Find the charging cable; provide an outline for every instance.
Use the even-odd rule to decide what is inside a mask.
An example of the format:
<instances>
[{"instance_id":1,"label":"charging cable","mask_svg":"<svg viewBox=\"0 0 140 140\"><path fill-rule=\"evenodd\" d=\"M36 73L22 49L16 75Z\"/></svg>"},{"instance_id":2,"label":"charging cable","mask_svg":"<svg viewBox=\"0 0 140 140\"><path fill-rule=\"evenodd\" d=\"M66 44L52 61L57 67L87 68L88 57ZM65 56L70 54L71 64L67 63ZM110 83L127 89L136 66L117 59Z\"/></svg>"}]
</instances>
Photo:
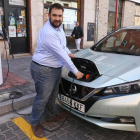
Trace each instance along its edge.
<instances>
[{"instance_id":1,"label":"charging cable","mask_svg":"<svg viewBox=\"0 0 140 140\"><path fill-rule=\"evenodd\" d=\"M10 99L12 99L12 108L15 113L19 115L24 115L22 116L27 115L31 115L29 114L22 114L17 112L14 108L14 99L21 98L23 96L21 92L14 91L13 90L9 96ZM43 130L51 132L55 131L61 128L65 122L68 120L69 116L67 116L65 120L65 121L63 121L61 125L57 128L51 130L44 128L40 123L40 127L41 126ZM0 87L3 86L3 85L7 79L9 72L9 63L7 54L7 50L6 45L4 40L4 42L6 53L7 63L8 67L8 71L6 77L4 81L0 86ZM69 90L70 98L72 101L72 86L74 82L75 78L76 77L74 77L70 87ZM9 36L5 28L5 32L9 46L9 51L11 48L11 44ZM72 106L70 103L70 111L71 113L71 108ZM12 55L12 56L14 60L13 52ZM63 85L62 84L62 80L61 83L62 87Z\"/></svg>"},{"instance_id":2,"label":"charging cable","mask_svg":"<svg viewBox=\"0 0 140 140\"><path fill-rule=\"evenodd\" d=\"M17 112L14 108L13 102L14 104L14 99L21 98L23 96L21 92L14 91L13 90L9 96L10 99L12 99L12 108L15 113L19 115L31 115L29 114L22 114Z\"/></svg>"},{"instance_id":3,"label":"charging cable","mask_svg":"<svg viewBox=\"0 0 140 140\"><path fill-rule=\"evenodd\" d=\"M44 128L40 123L40 125L43 130L51 132L55 131L61 128L68 119L69 117L68 115L66 118L59 127L56 128L51 130L49 129ZM73 80L69 89L70 93L69 91L70 96L70 100L72 100L72 86L74 82L75 78L73 78ZM68 112L71 112L72 103L71 105L70 103L70 111ZM61 86L63 87L62 80L61 81ZM62 89L63 89L63 88L62 88Z\"/></svg>"},{"instance_id":4,"label":"charging cable","mask_svg":"<svg viewBox=\"0 0 140 140\"><path fill-rule=\"evenodd\" d=\"M14 102L14 99L21 98L23 96L21 92L12 91L10 95L9 96L10 99L12 99L12 108L15 113L19 115L24 115L22 116L27 115L31 115L29 114L24 114L18 113L14 108L14 104L13 106ZM56 128L51 130L49 129L44 128L40 123L40 125L43 130L51 132L55 131L61 128L66 121L68 120L69 116L66 117L66 118L59 127ZM73 78L73 80L71 84L69 90L70 98L72 101L72 86L74 82L75 78ZM70 103L70 111L71 113L71 108L72 106ZM61 86L63 87L62 83L62 79L61 82Z\"/></svg>"},{"instance_id":5,"label":"charging cable","mask_svg":"<svg viewBox=\"0 0 140 140\"><path fill-rule=\"evenodd\" d=\"M9 63L8 58L6 44L4 39L4 44L5 48L4 46L6 53L6 57L8 68L7 72L6 77L3 82L0 86L0 87L3 86L3 85L7 79L8 78L9 70ZM8 50L9 49L10 50L11 49L11 45L10 38L7 31L5 30L7 29L4 29L5 33L5 38L6 36L9 46ZM4 38L4 34L1 34L3 38ZM14 60L13 52L12 55L12 56Z\"/></svg>"}]
</instances>

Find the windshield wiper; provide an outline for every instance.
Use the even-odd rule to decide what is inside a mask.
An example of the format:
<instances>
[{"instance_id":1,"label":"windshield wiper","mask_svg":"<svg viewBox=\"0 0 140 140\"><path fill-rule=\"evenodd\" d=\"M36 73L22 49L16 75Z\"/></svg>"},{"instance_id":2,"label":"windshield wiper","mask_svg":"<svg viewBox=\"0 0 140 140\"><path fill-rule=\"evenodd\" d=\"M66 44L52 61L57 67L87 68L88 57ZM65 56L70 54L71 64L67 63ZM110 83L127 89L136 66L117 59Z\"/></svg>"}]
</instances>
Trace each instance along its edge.
<instances>
[{"instance_id":1,"label":"windshield wiper","mask_svg":"<svg viewBox=\"0 0 140 140\"><path fill-rule=\"evenodd\" d=\"M104 52L109 53L123 54L129 55L133 55L140 56L140 54L137 54L133 52L126 52L114 50L109 51L107 50L101 50L101 48L97 47L93 49L95 50L94 51Z\"/></svg>"},{"instance_id":2,"label":"windshield wiper","mask_svg":"<svg viewBox=\"0 0 140 140\"><path fill-rule=\"evenodd\" d=\"M94 52L95 51L104 52L102 51L100 46L98 46L94 48Z\"/></svg>"},{"instance_id":3,"label":"windshield wiper","mask_svg":"<svg viewBox=\"0 0 140 140\"><path fill-rule=\"evenodd\" d=\"M120 54L121 54L134 55L139 56L140 54L137 54L133 52L120 52Z\"/></svg>"},{"instance_id":4,"label":"windshield wiper","mask_svg":"<svg viewBox=\"0 0 140 140\"><path fill-rule=\"evenodd\" d=\"M107 52L120 54L120 52L115 50L111 50L113 51L107 51Z\"/></svg>"},{"instance_id":5,"label":"windshield wiper","mask_svg":"<svg viewBox=\"0 0 140 140\"><path fill-rule=\"evenodd\" d=\"M96 49L95 47L95 51L103 52L102 51L101 49L97 47Z\"/></svg>"},{"instance_id":6,"label":"windshield wiper","mask_svg":"<svg viewBox=\"0 0 140 140\"><path fill-rule=\"evenodd\" d=\"M123 54L130 55L134 55L139 56L140 54L138 54L131 52L125 52L119 51L113 50L115 51L105 51L103 52L112 53Z\"/></svg>"}]
</instances>

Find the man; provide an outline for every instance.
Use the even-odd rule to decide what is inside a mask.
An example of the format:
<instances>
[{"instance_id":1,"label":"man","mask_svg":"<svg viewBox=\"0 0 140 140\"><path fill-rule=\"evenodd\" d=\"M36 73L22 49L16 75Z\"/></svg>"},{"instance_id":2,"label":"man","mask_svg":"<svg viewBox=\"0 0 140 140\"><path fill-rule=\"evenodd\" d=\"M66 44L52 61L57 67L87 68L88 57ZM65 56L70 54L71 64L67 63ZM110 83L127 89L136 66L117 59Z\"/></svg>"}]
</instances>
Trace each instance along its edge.
<instances>
[{"instance_id":1,"label":"man","mask_svg":"<svg viewBox=\"0 0 140 140\"><path fill-rule=\"evenodd\" d=\"M73 35L75 35L75 41L77 49L78 50L80 50L80 43L82 38L83 40L83 30L81 26L79 26L79 22L76 22L76 26L73 31L70 38L72 38Z\"/></svg>"},{"instance_id":2,"label":"man","mask_svg":"<svg viewBox=\"0 0 140 140\"><path fill-rule=\"evenodd\" d=\"M74 73L77 78L78 79L83 77L83 74L77 70L77 69L72 62L70 58L71 57L75 57L75 55L71 53L67 47L66 46L66 39L62 26L61 26L63 18L63 8L60 4L54 3L56 4L51 5L49 12L49 19L42 28L39 33L37 43L37 47L36 51L33 56L31 64L31 69L30 67L32 77L35 82L35 86L37 94L35 98L34 102L30 119L31 125L33 132L36 136L40 138L44 136L43 131L39 124L41 120L42 116L46 115L46 120L50 121L63 121L66 119L56 115L55 110L55 100L57 96L58 92L58 89L61 77L61 73L62 65L64 64L67 69Z\"/></svg>"}]
</instances>

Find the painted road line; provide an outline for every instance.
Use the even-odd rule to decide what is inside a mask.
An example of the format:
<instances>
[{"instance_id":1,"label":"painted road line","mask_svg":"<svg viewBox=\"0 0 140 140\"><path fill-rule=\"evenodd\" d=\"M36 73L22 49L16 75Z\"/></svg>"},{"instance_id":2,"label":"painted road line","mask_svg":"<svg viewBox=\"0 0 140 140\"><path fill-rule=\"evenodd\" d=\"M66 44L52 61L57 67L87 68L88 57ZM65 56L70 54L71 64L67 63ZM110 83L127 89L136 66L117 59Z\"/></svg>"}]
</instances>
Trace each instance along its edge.
<instances>
[{"instance_id":1,"label":"painted road line","mask_svg":"<svg viewBox=\"0 0 140 140\"><path fill-rule=\"evenodd\" d=\"M31 130L31 125L27 122L21 117L11 120L25 133L31 140L47 140L45 137L41 138L36 137L33 133L32 128Z\"/></svg>"}]
</instances>

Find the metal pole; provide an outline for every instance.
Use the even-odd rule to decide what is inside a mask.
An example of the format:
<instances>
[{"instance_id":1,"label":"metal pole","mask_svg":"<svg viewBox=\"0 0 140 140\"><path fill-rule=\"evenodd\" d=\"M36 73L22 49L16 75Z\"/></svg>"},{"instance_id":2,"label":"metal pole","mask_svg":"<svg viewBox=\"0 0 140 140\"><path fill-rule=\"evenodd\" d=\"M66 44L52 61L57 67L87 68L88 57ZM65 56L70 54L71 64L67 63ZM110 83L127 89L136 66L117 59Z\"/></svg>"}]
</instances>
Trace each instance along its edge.
<instances>
[{"instance_id":1,"label":"metal pole","mask_svg":"<svg viewBox=\"0 0 140 140\"><path fill-rule=\"evenodd\" d=\"M99 0L96 0L96 12L95 16L96 14L95 21L95 29L96 27L95 32L95 44L98 40L98 19L99 5Z\"/></svg>"},{"instance_id":2,"label":"metal pole","mask_svg":"<svg viewBox=\"0 0 140 140\"><path fill-rule=\"evenodd\" d=\"M116 0L116 5L115 18L115 30L117 30L117 20L118 12L118 8L119 0Z\"/></svg>"}]
</instances>

